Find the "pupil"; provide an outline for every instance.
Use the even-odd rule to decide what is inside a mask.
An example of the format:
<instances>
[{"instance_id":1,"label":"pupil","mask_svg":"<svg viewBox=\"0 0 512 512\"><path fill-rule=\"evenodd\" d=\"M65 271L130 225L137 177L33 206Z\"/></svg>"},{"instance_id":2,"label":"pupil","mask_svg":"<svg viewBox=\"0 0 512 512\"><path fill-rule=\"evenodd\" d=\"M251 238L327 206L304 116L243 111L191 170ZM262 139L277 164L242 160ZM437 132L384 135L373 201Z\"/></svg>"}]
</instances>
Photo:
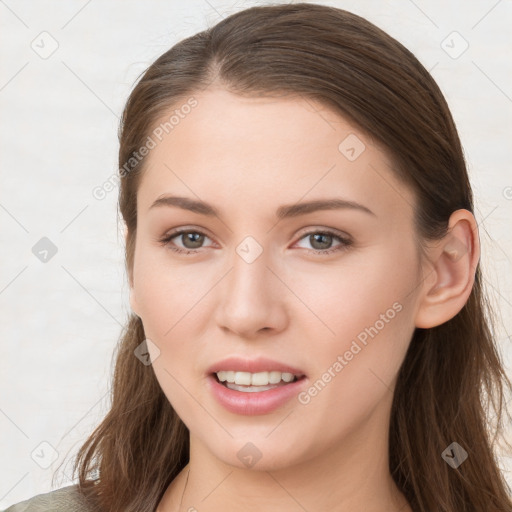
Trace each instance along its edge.
<instances>
[{"instance_id":1,"label":"pupil","mask_svg":"<svg viewBox=\"0 0 512 512\"><path fill-rule=\"evenodd\" d=\"M325 244L328 246L315 247L319 249L324 249L329 248L330 244L331 240L332 241L332 235L324 234L314 234L310 236L310 242L314 248L317 241L317 237L327 238L328 240L329 241ZM322 243L319 244L322 245Z\"/></svg>"},{"instance_id":2,"label":"pupil","mask_svg":"<svg viewBox=\"0 0 512 512\"><path fill-rule=\"evenodd\" d=\"M190 232L185 234L185 236L184 241L188 242L192 242L192 247L186 245L188 244L186 243L183 244L188 248L193 249L199 248L205 236L198 233L196 233ZM190 236L191 237L196 239L195 240L191 240Z\"/></svg>"}]
</instances>

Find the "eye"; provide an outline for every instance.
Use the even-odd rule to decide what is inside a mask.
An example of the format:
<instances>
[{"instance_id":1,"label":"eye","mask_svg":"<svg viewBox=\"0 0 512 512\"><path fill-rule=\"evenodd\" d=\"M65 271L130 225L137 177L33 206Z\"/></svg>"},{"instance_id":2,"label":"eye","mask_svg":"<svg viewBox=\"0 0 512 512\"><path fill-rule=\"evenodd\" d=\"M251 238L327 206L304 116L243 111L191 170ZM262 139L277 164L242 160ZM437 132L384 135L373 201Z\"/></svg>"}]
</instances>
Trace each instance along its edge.
<instances>
[{"instance_id":1,"label":"eye","mask_svg":"<svg viewBox=\"0 0 512 512\"><path fill-rule=\"evenodd\" d=\"M299 240L300 241L307 238L307 240L313 247L313 249L307 249L308 252L317 255L327 255L337 251L345 250L353 243L351 239L329 230L316 230L305 233ZM203 246L204 240L209 238L206 234L198 230L186 229L179 229L167 234L159 240L160 244L167 247L177 253L190 254L198 253ZM177 246L173 240L176 239L181 240L183 247ZM339 240L339 244L332 248L333 239Z\"/></svg>"},{"instance_id":2,"label":"eye","mask_svg":"<svg viewBox=\"0 0 512 512\"><path fill-rule=\"evenodd\" d=\"M309 253L313 253L321 256L330 254L339 251L345 250L354 242L347 236L342 236L335 232L328 230L318 230L314 231L310 231L302 236L300 240L306 239L308 243L310 243L313 249L307 249ZM337 239L340 243L332 248L333 239Z\"/></svg>"},{"instance_id":3,"label":"eye","mask_svg":"<svg viewBox=\"0 0 512 512\"><path fill-rule=\"evenodd\" d=\"M180 253L189 254L199 252L196 250L200 248L205 238L208 238L206 234L196 230L180 229L164 236L159 242L161 245L165 246L174 251ZM182 241L184 247L177 246L171 241L175 238Z\"/></svg>"}]
</instances>

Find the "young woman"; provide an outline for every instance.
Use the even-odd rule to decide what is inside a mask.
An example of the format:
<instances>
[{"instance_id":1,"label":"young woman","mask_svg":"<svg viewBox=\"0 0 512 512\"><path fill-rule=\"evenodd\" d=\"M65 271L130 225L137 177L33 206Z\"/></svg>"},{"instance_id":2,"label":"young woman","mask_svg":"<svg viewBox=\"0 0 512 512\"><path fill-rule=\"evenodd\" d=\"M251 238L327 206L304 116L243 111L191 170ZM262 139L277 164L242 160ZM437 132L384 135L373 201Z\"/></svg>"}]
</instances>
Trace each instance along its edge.
<instances>
[{"instance_id":1,"label":"young woman","mask_svg":"<svg viewBox=\"0 0 512 512\"><path fill-rule=\"evenodd\" d=\"M241 510L407 512L510 512L510 490L495 461L494 443L502 425L504 386L510 386L497 352L481 286L478 227L474 217L472 193L457 132L445 100L431 76L407 49L368 21L340 9L307 3L249 8L174 46L149 67L127 101L120 133L120 208L126 227L126 259L133 312L119 345L110 412L79 451L75 465L80 482L7 509L156 512ZM496 425L490 423L489 404L497 414Z\"/></svg>"}]
</instances>

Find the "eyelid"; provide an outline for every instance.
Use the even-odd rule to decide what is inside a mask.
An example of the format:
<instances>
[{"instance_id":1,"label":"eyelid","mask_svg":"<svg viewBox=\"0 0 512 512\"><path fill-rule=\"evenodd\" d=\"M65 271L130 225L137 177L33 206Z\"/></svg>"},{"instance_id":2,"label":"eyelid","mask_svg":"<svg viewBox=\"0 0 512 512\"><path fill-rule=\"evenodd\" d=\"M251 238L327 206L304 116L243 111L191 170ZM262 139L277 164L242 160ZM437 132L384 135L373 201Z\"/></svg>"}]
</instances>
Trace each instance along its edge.
<instances>
[{"instance_id":1,"label":"eyelid","mask_svg":"<svg viewBox=\"0 0 512 512\"><path fill-rule=\"evenodd\" d=\"M180 226L166 231L159 239L169 238L175 235L182 234L186 232L191 232L200 234L204 235L213 240L213 237L209 233L209 232L206 228L191 226L183 225L185 226Z\"/></svg>"},{"instance_id":2,"label":"eyelid","mask_svg":"<svg viewBox=\"0 0 512 512\"><path fill-rule=\"evenodd\" d=\"M346 251L354 242L353 238L347 233L334 228L328 228L320 226L309 226L304 228L294 237L298 238L292 247L299 243L303 239L309 235L318 234L327 235L338 239L340 243L332 247L325 249L310 249L303 247L302 250L314 257L326 257ZM171 240L187 233L195 233L206 237L216 243L208 233L208 229L198 228L194 226L181 226L166 232L163 236L156 240L162 246L178 254L195 256L203 252L202 249L212 246L201 247L194 249L183 248L176 245Z\"/></svg>"},{"instance_id":3,"label":"eyelid","mask_svg":"<svg viewBox=\"0 0 512 512\"><path fill-rule=\"evenodd\" d=\"M300 230L296 236L300 239L309 234L318 233L322 233L331 235L335 235L343 239L348 240L352 240L352 237L347 233L334 228L331 228L323 226L318 226L312 225L314 226L309 226Z\"/></svg>"},{"instance_id":4,"label":"eyelid","mask_svg":"<svg viewBox=\"0 0 512 512\"><path fill-rule=\"evenodd\" d=\"M323 226L317 226L313 225L301 229L295 236L299 238L312 233L323 233L334 234L348 240L352 238L348 233L336 229ZM208 236L211 239L213 239L206 228L185 225L167 231L158 239L167 238L177 234L181 234L184 232L196 232L200 234Z\"/></svg>"},{"instance_id":5,"label":"eyelid","mask_svg":"<svg viewBox=\"0 0 512 512\"><path fill-rule=\"evenodd\" d=\"M347 249L348 247L353 245L354 241L352 237L346 233L333 228L316 227L309 227L297 237L297 240L294 244L294 246L310 235L316 234L327 235L339 240L340 244L323 250L317 249L313 249L303 248L308 254L312 254L316 256L328 256L334 253L340 253Z\"/></svg>"},{"instance_id":6,"label":"eyelid","mask_svg":"<svg viewBox=\"0 0 512 512\"><path fill-rule=\"evenodd\" d=\"M186 233L196 233L204 236L208 238L213 241L213 237L208 234L208 230L201 228L197 228L193 226L181 226L165 232L161 237L157 237L156 241L165 246L171 243L171 239L176 238ZM196 249L188 249L179 247L178 249L183 251L196 252L200 251L203 247Z\"/></svg>"}]
</instances>

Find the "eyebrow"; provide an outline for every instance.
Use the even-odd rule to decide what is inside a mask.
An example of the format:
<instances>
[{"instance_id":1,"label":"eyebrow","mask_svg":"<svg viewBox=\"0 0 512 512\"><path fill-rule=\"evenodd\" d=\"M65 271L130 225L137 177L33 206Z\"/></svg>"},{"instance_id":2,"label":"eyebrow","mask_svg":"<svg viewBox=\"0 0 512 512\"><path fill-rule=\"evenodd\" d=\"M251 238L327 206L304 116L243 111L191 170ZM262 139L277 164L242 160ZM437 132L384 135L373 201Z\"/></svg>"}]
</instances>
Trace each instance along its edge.
<instances>
[{"instance_id":1,"label":"eyebrow","mask_svg":"<svg viewBox=\"0 0 512 512\"><path fill-rule=\"evenodd\" d=\"M298 203L290 205L283 205L276 210L276 218L281 219L295 217L322 210L345 209L350 209L360 211L375 216L375 213L365 206L353 201L340 198L331 198L327 199L321 199ZM206 202L185 197L165 195L156 199L150 207L150 209L163 206L176 207L206 216L215 216L220 217L220 212L213 206Z\"/></svg>"}]
</instances>

